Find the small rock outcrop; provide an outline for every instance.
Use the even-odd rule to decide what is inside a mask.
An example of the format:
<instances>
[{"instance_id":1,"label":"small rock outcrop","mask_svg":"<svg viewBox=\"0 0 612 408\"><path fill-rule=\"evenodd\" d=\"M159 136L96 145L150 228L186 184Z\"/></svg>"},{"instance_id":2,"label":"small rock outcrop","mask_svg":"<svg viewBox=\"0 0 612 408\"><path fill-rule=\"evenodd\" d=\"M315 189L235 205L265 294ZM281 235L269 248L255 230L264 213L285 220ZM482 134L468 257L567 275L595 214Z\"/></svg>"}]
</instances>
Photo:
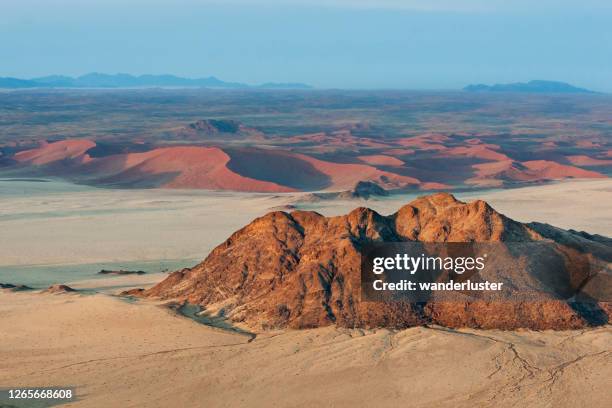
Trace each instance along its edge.
<instances>
[{"instance_id":1,"label":"small rock outcrop","mask_svg":"<svg viewBox=\"0 0 612 408\"><path fill-rule=\"evenodd\" d=\"M371 198L388 196L389 192L374 182L368 181L358 181L351 190L336 192L324 192L310 193L299 196L295 202L296 204L307 203L311 203L329 200L367 200Z\"/></svg>"},{"instance_id":2,"label":"small rock outcrop","mask_svg":"<svg viewBox=\"0 0 612 408\"><path fill-rule=\"evenodd\" d=\"M22 284L17 285L8 283L0 283L0 289L10 291L16 292L19 291L32 290L32 288L26 285L20 285Z\"/></svg>"},{"instance_id":3,"label":"small rock outcrop","mask_svg":"<svg viewBox=\"0 0 612 408\"><path fill-rule=\"evenodd\" d=\"M353 196L360 198L368 199L372 196L387 196L389 195L388 191L381 187L377 184L370 181L359 181L352 190Z\"/></svg>"},{"instance_id":4,"label":"small rock outcrop","mask_svg":"<svg viewBox=\"0 0 612 408\"><path fill-rule=\"evenodd\" d=\"M134 274L139 275L146 274L146 272L141 270L136 271L124 270L121 269L117 270L107 270L103 269L98 272L98 274L109 275L132 275Z\"/></svg>"},{"instance_id":5,"label":"small rock outcrop","mask_svg":"<svg viewBox=\"0 0 612 408\"><path fill-rule=\"evenodd\" d=\"M122 296L141 296L144 291L144 289L142 288L134 288L132 289L127 290L120 292L121 297Z\"/></svg>"},{"instance_id":6,"label":"small rock outcrop","mask_svg":"<svg viewBox=\"0 0 612 408\"><path fill-rule=\"evenodd\" d=\"M48 288L43 291L43 293L57 294L64 293L72 293L77 292L77 290L63 284L55 284L48 287Z\"/></svg>"}]
</instances>

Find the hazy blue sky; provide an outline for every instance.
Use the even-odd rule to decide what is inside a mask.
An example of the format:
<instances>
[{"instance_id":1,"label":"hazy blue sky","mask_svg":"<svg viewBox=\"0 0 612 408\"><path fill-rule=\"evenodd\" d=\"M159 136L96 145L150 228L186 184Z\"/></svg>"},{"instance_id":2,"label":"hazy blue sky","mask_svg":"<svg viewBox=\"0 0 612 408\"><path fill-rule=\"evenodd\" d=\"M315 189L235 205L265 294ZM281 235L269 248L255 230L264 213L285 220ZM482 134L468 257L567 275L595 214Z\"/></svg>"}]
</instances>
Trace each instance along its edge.
<instances>
[{"instance_id":1,"label":"hazy blue sky","mask_svg":"<svg viewBox=\"0 0 612 408\"><path fill-rule=\"evenodd\" d=\"M612 91L612 1L514 0L433 0L427 1L405 0L252 0L199 1L193 0L0 0L0 76L32 77L53 74L79 75L93 71L109 73L169 73L187 77L216 76L225 80L251 83L297 81L321 87L361 88L457 88L473 82L505 82L545 79L560 80L602 91Z\"/></svg>"}]
</instances>

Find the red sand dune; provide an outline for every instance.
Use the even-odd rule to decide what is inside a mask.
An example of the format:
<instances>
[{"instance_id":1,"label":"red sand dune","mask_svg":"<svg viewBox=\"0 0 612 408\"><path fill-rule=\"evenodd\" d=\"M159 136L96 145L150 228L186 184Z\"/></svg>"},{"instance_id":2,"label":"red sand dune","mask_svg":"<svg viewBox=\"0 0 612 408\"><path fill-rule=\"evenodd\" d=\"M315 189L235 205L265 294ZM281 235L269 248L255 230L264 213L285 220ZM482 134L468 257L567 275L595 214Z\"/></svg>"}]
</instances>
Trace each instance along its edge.
<instances>
[{"instance_id":1,"label":"red sand dune","mask_svg":"<svg viewBox=\"0 0 612 408\"><path fill-rule=\"evenodd\" d=\"M369 138L356 137L348 130L339 130L329 133L321 132L294 136L282 139L283 143L298 144L311 144L318 145L325 144L325 146L318 146L316 147L321 148L333 146L337 148L347 149L356 148L386 148L390 145L382 141Z\"/></svg>"},{"instance_id":2,"label":"red sand dune","mask_svg":"<svg viewBox=\"0 0 612 408\"><path fill-rule=\"evenodd\" d=\"M160 187L173 188L187 188L271 192L287 192L296 190L271 182L258 180L240 175L228 169L226 165L230 160L230 156L217 147L178 146L159 148L143 153L132 153L120 156L123 163L123 171L113 176L111 181L120 182L133 180L133 184L137 186L151 176L159 176L168 175L168 179Z\"/></svg>"},{"instance_id":3,"label":"red sand dune","mask_svg":"<svg viewBox=\"0 0 612 408\"><path fill-rule=\"evenodd\" d=\"M598 172L587 170L572 166L565 165L554 162L543 160L536 160L532 161L528 161L521 163L524 165L530 170L535 172L544 179L550 179L550 180L566 178L606 178L606 176Z\"/></svg>"},{"instance_id":4,"label":"red sand dune","mask_svg":"<svg viewBox=\"0 0 612 408\"><path fill-rule=\"evenodd\" d=\"M559 147L557 143L553 141L546 141L541 144L541 147L544 149L556 149Z\"/></svg>"},{"instance_id":5,"label":"red sand dune","mask_svg":"<svg viewBox=\"0 0 612 408\"><path fill-rule=\"evenodd\" d=\"M448 137L443 135L437 134L424 134L418 136L398 139L397 143L402 146L409 147L421 150L444 150L447 148L443 143L448 141L450 139Z\"/></svg>"},{"instance_id":6,"label":"red sand dune","mask_svg":"<svg viewBox=\"0 0 612 408\"><path fill-rule=\"evenodd\" d=\"M291 152L274 149L240 148L231 148L224 151L232 158L227 166L231 170L239 174L259 180L263 180L272 182L295 189L309 191L325 189L331 184L330 177L318 170L311 164Z\"/></svg>"},{"instance_id":7,"label":"red sand dune","mask_svg":"<svg viewBox=\"0 0 612 408\"><path fill-rule=\"evenodd\" d=\"M332 132L331 134L335 139L337 143L348 144L359 147L382 148L390 147L387 143L379 139L359 137L353 135L350 129L342 129Z\"/></svg>"},{"instance_id":8,"label":"red sand dune","mask_svg":"<svg viewBox=\"0 0 612 408\"><path fill-rule=\"evenodd\" d=\"M517 161L503 153L497 144L484 143L477 136L463 140L439 134L427 134L379 143L373 140L355 137L347 130L333 132L304 135L282 140L288 151L277 148L180 146L160 147L144 152L109 154L102 157L90 157L87 151L97 145L92 140L74 139L42 144L35 148L16 153L13 158L19 163L34 166L53 165L45 168L52 174L87 183L121 187L159 187L271 192L308 191L327 190L338 191L351 189L358 181L371 181L386 189L417 187L421 189L438 189L451 187L444 183L499 186L507 182L528 182L554 180L566 178L598 178L607 176L577 166L612 166L610 151L595 154L546 157L541 155L535 157L549 160ZM312 157L318 147L330 148L338 153L321 155L325 160ZM287 140L305 143L287 144ZM388 166L389 171L381 170L380 166ZM405 161L400 158L405 155L411 156Z\"/></svg>"},{"instance_id":9,"label":"red sand dune","mask_svg":"<svg viewBox=\"0 0 612 408\"><path fill-rule=\"evenodd\" d=\"M289 138L285 138L286 141L292 143L304 143L308 142L313 143L320 143L329 141L330 137L324 132L317 132L319 133L306 134L288 137Z\"/></svg>"},{"instance_id":10,"label":"red sand dune","mask_svg":"<svg viewBox=\"0 0 612 408\"><path fill-rule=\"evenodd\" d=\"M415 150L411 149L403 148L397 148L393 149L389 149L382 152L383 154L395 156L410 155L415 153Z\"/></svg>"},{"instance_id":11,"label":"red sand dune","mask_svg":"<svg viewBox=\"0 0 612 408\"><path fill-rule=\"evenodd\" d=\"M493 149L495 148L499 148L499 146L482 144L482 145L461 146L449 148L443 151L441 155L450 157L457 156L476 158L495 161L502 161L511 160L508 156Z\"/></svg>"},{"instance_id":12,"label":"red sand dune","mask_svg":"<svg viewBox=\"0 0 612 408\"><path fill-rule=\"evenodd\" d=\"M600 148L602 147L600 143L589 140L580 140L575 143L576 148L577 147L586 148Z\"/></svg>"},{"instance_id":13,"label":"red sand dune","mask_svg":"<svg viewBox=\"0 0 612 408\"><path fill-rule=\"evenodd\" d=\"M163 174L178 173L175 177L163 184L163 187L182 188L199 188L227 190L273 192L295 191L304 187L299 185L286 185L292 180L299 180L306 164L311 165L313 170L327 177L329 182L323 188L329 190L338 190L352 188L356 182L363 180L374 181L387 188L396 188L419 184L419 180L379 170L369 165L332 163L316 159L309 156L276 150L264 151L266 156L249 167L241 166L239 172L232 166L227 166L235 152L229 154L218 148L194 147L174 147L170 148L160 148L144 153L129 154L126 161L127 168L137 168L141 174ZM243 163L248 154L255 156L263 152L258 149L244 149L240 158ZM278 174L276 178L271 177L274 173ZM266 172L260 172L263 168Z\"/></svg>"},{"instance_id":14,"label":"red sand dune","mask_svg":"<svg viewBox=\"0 0 612 408\"><path fill-rule=\"evenodd\" d=\"M522 162L508 160L504 161L477 164L472 166L476 170L475 177L465 180L467 184L486 186L498 186L502 185L504 181L544 181L557 180L567 178L605 178L606 176L600 173L558 163L544 160L538 160Z\"/></svg>"},{"instance_id":15,"label":"red sand dune","mask_svg":"<svg viewBox=\"0 0 612 408\"><path fill-rule=\"evenodd\" d=\"M465 143L469 145L482 145L483 143L481 139L477 138L468 138L470 139L465 139Z\"/></svg>"},{"instance_id":16,"label":"red sand dune","mask_svg":"<svg viewBox=\"0 0 612 408\"><path fill-rule=\"evenodd\" d=\"M296 154L296 156L307 162L312 164L317 170L330 177L331 183L327 190L339 190L350 189L359 181L372 181L387 189L401 188L413 185L419 185L420 181L418 179L380 170L372 166L363 164L348 164L327 162L320 160L301 154Z\"/></svg>"},{"instance_id":17,"label":"red sand dune","mask_svg":"<svg viewBox=\"0 0 612 408\"><path fill-rule=\"evenodd\" d=\"M475 158L494 161L501 161L512 160L506 154L497 151L501 149L499 145L494 144L482 143L481 139L475 138L467 139L464 146L459 146L449 147L445 145L451 138L443 135L434 134L432 135L421 135L416 137L399 139L398 143L403 146L407 146L422 150L435 150L440 151L439 157L462 157Z\"/></svg>"},{"instance_id":18,"label":"red sand dune","mask_svg":"<svg viewBox=\"0 0 612 408\"><path fill-rule=\"evenodd\" d=\"M594 158L584 155L575 155L571 156L566 157L571 164L578 166L612 166L612 160L608 159L600 159Z\"/></svg>"},{"instance_id":19,"label":"red sand dune","mask_svg":"<svg viewBox=\"0 0 612 408\"><path fill-rule=\"evenodd\" d=\"M278 150L251 149L245 148L243 149L228 149L229 155L233 158L228 167L238 173L258 179L263 179L302 190L344 190L352 188L358 181L373 181L385 188L399 188L420 184L417 178L403 176L390 172L380 170L373 166L364 164L335 163L314 158L308 155Z\"/></svg>"},{"instance_id":20,"label":"red sand dune","mask_svg":"<svg viewBox=\"0 0 612 408\"><path fill-rule=\"evenodd\" d=\"M359 159L365 163L370 164L376 166L376 165L387 166L401 166L405 164L403 161L394 157L386 155L365 155L363 156L358 156Z\"/></svg>"},{"instance_id":21,"label":"red sand dune","mask_svg":"<svg viewBox=\"0 0 612 408\"><path fill-rule=\"evenodd\" d=\"M399 188L421 184L418 179L380 170L373 166L365 164L332 163L305 155L279 150L267 150L250 148L229 149L229 153L216 147L186 146L160 147L146 152L118 154L93 159L84 153L96 144L86 140L72 140L46 144L36 149L19 153L17 157L24 163L47 164L69 158L77 161L78 168L71 167L65 175L99 184L126 187L151 187L184 188L269 192L283 192L320 189L341 190L352 188L359 180L373 181L385 188Z\"/></svg>"},{"instance_id":22,"label":"red sand dune","mask_svg":"<svg viewBox=\"0 0 612 408\"><path fill-rule=\"evenodd\" d=\"M421 184L420 189L423 190L440 190L451 189L452 187L453 186L447 184L435 182L425 182Z\"/></svg>"},{"instance_id":23,"label":"red sand dune","mask_svg":"<svg viewBox=\"0 0 612 408\"><path fill-rule=\"evenodd\" d=\"M365 138L354 138L353 141L354 145L359 146L357 147L378 148L388 148L389 146L388 144L375 141L371 139Z\"/></svg>"},{"instance_id":24,"label":"red sand dune","mask_svg":"<svg viewBox=\"0 0 612 408\"><path fill-rule=\"evenodd\" d=\"M89 156L84 153L96 145L94 141L83 139L72 139L70 140L64 140L51 143L44 142L37 148L19 152L14 155L14 159L19 162L35 165L45 165L56 161L68 159L79 160L82 162L86 162L90 160Z\"/></svg>"}]
</instances>

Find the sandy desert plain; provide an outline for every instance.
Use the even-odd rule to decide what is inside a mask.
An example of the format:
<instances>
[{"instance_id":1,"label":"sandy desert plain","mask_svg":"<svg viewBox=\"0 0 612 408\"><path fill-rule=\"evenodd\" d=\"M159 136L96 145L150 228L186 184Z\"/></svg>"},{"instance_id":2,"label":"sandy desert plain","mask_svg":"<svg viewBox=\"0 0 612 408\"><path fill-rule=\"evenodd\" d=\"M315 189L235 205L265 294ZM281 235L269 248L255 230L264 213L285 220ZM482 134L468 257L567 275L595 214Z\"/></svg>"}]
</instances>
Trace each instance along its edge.
<instances>
[{"instance_id":1,"label":"sandy desert plain","mask_svg":"<svg viewBox=\"0 0 612 408\"><path fill-rule=\"evenodd\" d=\"M0 357L4 363L0 373L2 387L63 386L75 388L79 399L68 406L346 406L525 406L589 406L604 406L609 399L609 380L612 373L612 331L609 326L575 331L509 331L416 327L403 330L322 328L305 330L281 330L257 333L255 337L204 325L159 306L161 302L142 300L131 303L113 295L125 288L150 286L167 276L163 273L96 278L100 265L169 267L194 264L241 225L273 208L286 205L294 196L161 190L113 190L71 186L51 181L44 191L25 196L15 193L2 200L0 275L3 280L43 288L52 283L63 283L86 292L70 294L46 294L36 291L0 293ZM595 214L605 214L612 199L612 184L609 180L577 181L477 194L507 215L526 221L533 219L610 235L612 217L601 218ZM335 201L309 204L309 208L328 215L344 213L356 205L355 201ZM393 197L363 202L384 214L409 201L411 197ZM3 188L23 191L36 182L3 182ZM62 268L78 262L73 274L63 275ZM29 272L23 281L16 280L22 268ZM572 208L571 221L564 215ZM476 198L471 193L461 199Z\"/></svg>"},{"instance_id":2,"label":"sandy desert plain","mask_svg":"<svg viewBox=\"0 0 612 408\"><path fill-rule=\"evenodd\" d=\"M60 166L44 167L51 152L24 141L5 144L5 156L19 157L17 151L34 151L20 156L45 168L25 177L6 170L0 182L0 282L29 285L36 290L0 291L0 389L27 387L70 387L78 396L64 406L87 407L163 407L178 406L218 407L267 406L286 407L452 407L494 406L505 407L604 407L609 404L612 373L612 330L608 324L577 330L485 330L428 325L400 330L327 327L310 329L232 330L188 318L155 299L130 299L116 295L125 289L150 287L164 279L169 271L195 265L239 228L274 209L309 209L327 216L344 214L362 205L388 215L428 190L408 189L369 199L338 197L320 200L294 186L264 193L178 189L193 179L172 173L175 179L142 177L155 169L149 168L114 179L112 183L133 183L128 190L109 188L110 179L96 187L91 180L73 180L65 175L82 163L83 152L64 150ZM581 154L569 154L576 163L586 163L591 170L564 168L569 164L537 163L531 167L495 154L520 154L514 145L505 149L492 146L450 152L468 157L462 168L473 167L477 188L458 188L455 196L464 201L483 199L498 211L520 222L536 221L612 237L612 181L606 175L610 165L602 154L608 142L599 138L596 157L590 161ZM379 169L390 171L398 163L374 153L364 160ZM520 172L519 178L544 177L546 183L524 186L503 184ZM143 275L103 276L96 273L101 269L146 270ZM52 284L65 284L77 290L73 293L45 293L42 289ZM52 122L51 131L75 132L76 124ZM504 173L487 173L492 166L479 166L492 161L514 170ZM292 114L274 104L280 123L286 124ZM420 138L409 148L432 153ZM173 181L180 180L173 188L146 188ZM4 132L7 139L20 132L14 125ZM251 121L266 129L266 115ZM429 172L433 179L424 182L442 183L436 171ZM311 160L319 173L330 167ZM383 177L390 184L410 181ZM582 180L582 170L598 173ZM331 182L338 181L338 172L330 172ZM540 160L532 157L523 157L520 163ZM26 93L18 97L44 101ZM403 159L414 153L402 150ZM232 154L239 158L242 146ZM343 156L339 163L352 161Z\"/></svg>"}]
</instances>

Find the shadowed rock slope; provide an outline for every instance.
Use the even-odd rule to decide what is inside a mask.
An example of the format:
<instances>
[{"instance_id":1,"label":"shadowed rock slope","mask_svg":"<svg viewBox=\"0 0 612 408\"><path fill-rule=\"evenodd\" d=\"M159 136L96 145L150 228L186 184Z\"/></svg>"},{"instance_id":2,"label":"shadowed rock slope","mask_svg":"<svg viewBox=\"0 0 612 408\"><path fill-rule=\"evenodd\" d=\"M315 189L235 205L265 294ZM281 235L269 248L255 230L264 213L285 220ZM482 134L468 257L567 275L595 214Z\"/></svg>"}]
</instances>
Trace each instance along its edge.
<instances>
[{"instance_id":1,"label":"shadowed rock slope","mask_svg":"<svg viewBox=\"0 0 612 408\"><path fill-rule=\"evenodd\" d=\"M203 262L192 268L176 272L141 295L165 299L176 299L203 306L210 313L255 329L316 327L334 324L344 327L391 327L400 328L423 324L437 324L451 327L561 329L576 328L608 322L607 304L596 304L583 307L552 298L536 302L494 302L475 301L411 303L398 302L380 303L360 302L360 275L361 249L367 243L412 241L431 242L525 242L549 239L556 242L567 251L578 251L608 262L612 260L610 242L603 237L595 239L587 234L566 231L544 224L522 224L500 214L483 201L463 203L449 194L440 193L417 199L390 216L383 216L368 208L358 208L343 216L327 217L309 211L272 212L251 222L213 250ZM560 274L581 274L579 270L559 270Z\"/></svg>"}]
</instances>

